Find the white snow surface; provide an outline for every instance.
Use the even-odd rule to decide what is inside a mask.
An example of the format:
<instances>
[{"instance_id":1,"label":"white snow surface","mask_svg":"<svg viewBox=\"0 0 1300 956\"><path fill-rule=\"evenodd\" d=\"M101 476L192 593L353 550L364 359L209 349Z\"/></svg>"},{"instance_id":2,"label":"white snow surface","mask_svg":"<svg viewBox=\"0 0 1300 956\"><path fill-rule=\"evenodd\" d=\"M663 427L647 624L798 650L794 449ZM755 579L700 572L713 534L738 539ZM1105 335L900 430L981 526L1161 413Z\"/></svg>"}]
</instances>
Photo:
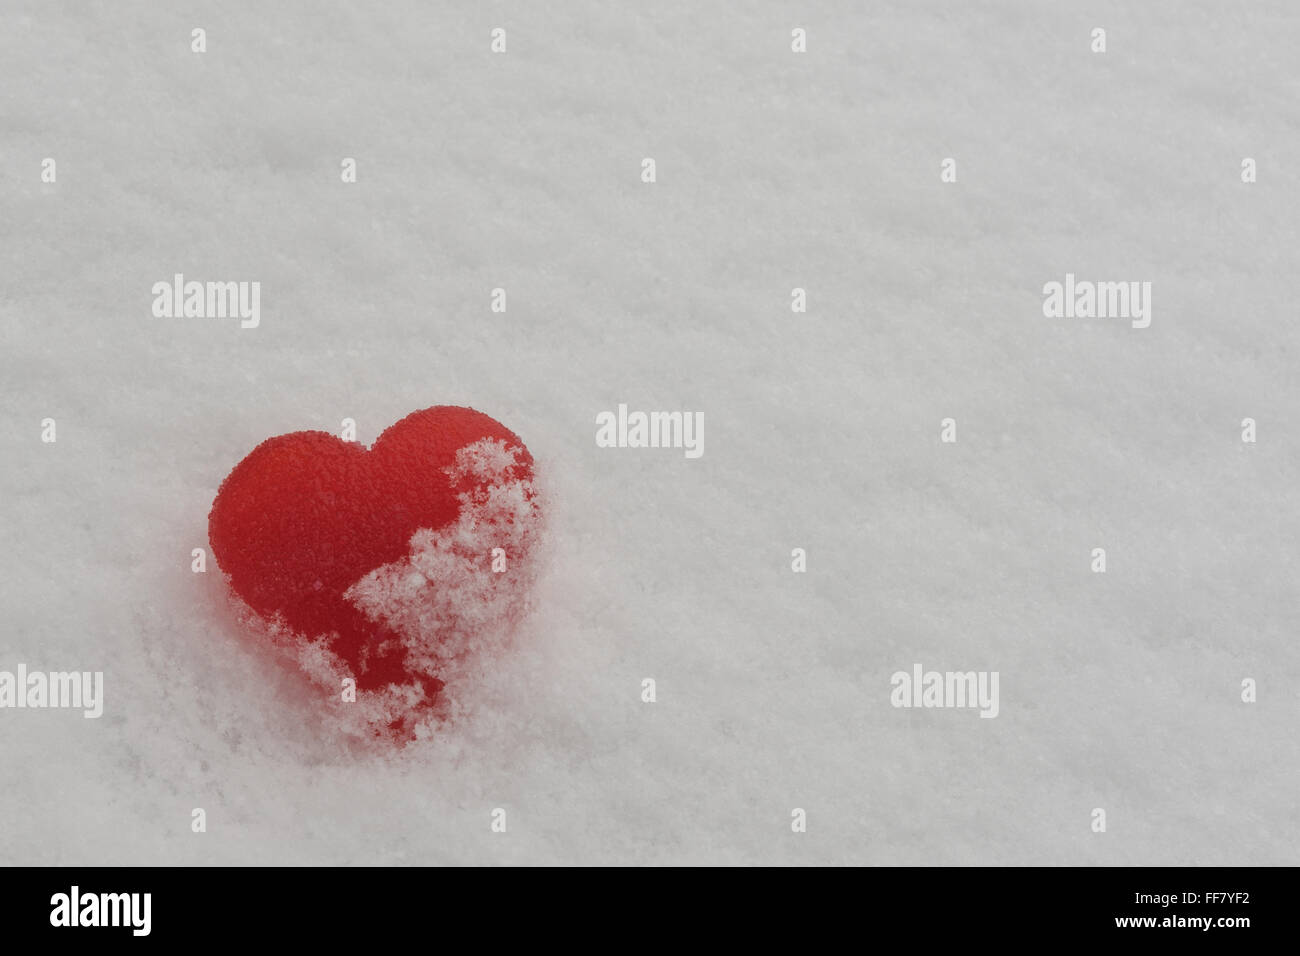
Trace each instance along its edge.
<instances>
[{"instance_id":1,"label":"white snow surface","mask_svg":"<svg viewBox=\"0 0 1300 956\"><path fill-rule=\"evenodd\" d=\"M1289 0L1251 2L690 2L82 3L6 0L0 32L0 522L0 669L103 670L106 712L0 710L0 864L1300 864L1300 652L1300 325L1297 321L1300 7ZM437 404L472 405L516 431L535 456L546 522L525 621L511 643L464 677L462 714L401 751L360 752L313 718L302 675L246 638L217 569L190 572L219 482L262 438L356 419L365 443L410 411ZM912 667L1000 672L1000 715L891 707L890 674ZM595 447L595 415L617 407L704 412L707 454ZM1153 324L1043 317L1042 286L1065 277L1153 282ZM154 318L150 287L180 272L190 279L261 281L262 321ZM404 570L392 567L357 588L377 608ZM340 182L342 158L357 158L358 183ZM1092 548L1107 549L1107 574L1089 571ZM808 290L808 313L791 313L792 288ZM791 549L807 549L808 573L791 573ZM808 30L808 53L790 52L793 28ZM938 441L945 417L957 419L957 444ZM939 182L944 157L957 159L958 182ZM207 53L190 52L192 28L207 29ZM1258 183L1240 181L1242 158L1258 161ZM508 53L489 52L496 26L507 29ZM1258 420L1258 443L1240 441L1244 417ZM791 809L807 810L808 832L791 833ZM656 159L658 182L640 182L642 158ZM492 809L508 811L507 833L490 832ZM57 183L40 182L43 158L57 160ZM1096 26L1107 29L1107 53L1089 51ZM1258 681L1258 702L1241 702L1242 679ZM495 287L508 290L508 312L489 309ZM207 811L207 833L190 832L194 807ZM57 420L57 443L40 442L45 417ZM427 540L410 565L442 554Z\"/></svg>"}]
</instances>

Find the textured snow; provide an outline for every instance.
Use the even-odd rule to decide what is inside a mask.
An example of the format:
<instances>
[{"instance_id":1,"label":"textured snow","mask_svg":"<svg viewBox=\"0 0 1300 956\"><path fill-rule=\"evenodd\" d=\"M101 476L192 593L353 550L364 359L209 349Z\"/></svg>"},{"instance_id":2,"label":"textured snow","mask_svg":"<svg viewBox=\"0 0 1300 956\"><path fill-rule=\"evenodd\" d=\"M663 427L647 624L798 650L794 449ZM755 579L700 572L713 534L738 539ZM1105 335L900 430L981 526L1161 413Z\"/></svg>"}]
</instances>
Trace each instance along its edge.
<instances>
[{"instance_id":1,"label":"textured snow","mask_svg":"<svg viewBox=\"0 0 1300 956\"><path fill-rule=\"evenodd\" d=\"M1298 864L1300 589L1299 325L1296 320L1300 9L1292 2L853 3L385 3L60 4L9 0L0 32L0 316L4 331L0 447L0 668L104 670L105 713L0 711L0 863L445 863ZM267 436L356 420L365 443L412 409L469 404L517 431L535 457L548 526L527 613L508 650L462 681L456 718L397 754L360 752L307 716L317 701L299 672L243 639L219 573L190 572L217 486L241 455ZM1001 673L1000 716L890 707L890 674L914 664ZM700 410L709 421L708 453L595 447L594 416L623 402L636 409ZM1043 318L1041 288L1065 276L1153 282L1153 324ZM150 287L179 271L196 280L261 281L261 321L153 318ZM402 570L359 586L378 609ZM456 554L418 540L411 570ZM790 313L791 288L808 289L809 313ZM957 158L958 183L939 183L940 160ZM1108 29L1108 53L1089 52L1092 27ZM958 444L939 443L942 418L958 420ZM488 52L495 26L508 29L508 54ZM1107 548L1108 573L1089 572L1091 548ZM1258 419L1258 444L1239 441L1243 417ZM792 28L808 29L808 53L790 53ZM807 548L808 573L790 573L792 548ZM58 160L58 183L40 183L42 158ZM1107 809L1107 834L1089 832L1092 808ZM195 26L208 30L208 53L189 52ZM508 313L489 310L494 287L508 289ZM38 440L44 417L57 419L58 443ZM1258 703L1240 702L1244 677L1259 681ZM657 159L658 183L639 182L645 156ZM808 833L791 833L792 808L808 811ZM206 809L208 833L190 832L192 808ZM358 159L358 183L339 182L347 156ZM1239 180L1246 156L1260 164L1257 184ZM657 680L657 703L641 702L642 679ZM489 830L496 807L508 811L507 833Z\"/></svg>"}]
</instances>

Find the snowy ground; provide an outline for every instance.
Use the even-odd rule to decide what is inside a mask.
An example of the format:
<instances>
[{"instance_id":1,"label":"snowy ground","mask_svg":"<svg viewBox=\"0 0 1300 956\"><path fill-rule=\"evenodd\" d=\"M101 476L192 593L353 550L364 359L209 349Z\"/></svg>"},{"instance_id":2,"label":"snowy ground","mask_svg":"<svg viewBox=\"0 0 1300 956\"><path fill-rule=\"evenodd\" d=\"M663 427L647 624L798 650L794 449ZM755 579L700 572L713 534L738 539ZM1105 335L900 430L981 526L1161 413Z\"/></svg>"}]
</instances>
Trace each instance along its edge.
<instances>
[{"instance_id":1,"label":"snowy ground","mask_svg":"<svg viewBox=\"0 0 1300 956\"><path fill-rule=\"evenodd\" d=\"M0 710L0 863L455 863L1300 864L1300 652L1300 329L1297 319L1300 8L1289 0L1225 3L687 3L275 3L84 4L5 0L0 38L0 315L3 321L0 668L104 670L107 708L99 721L62 711ZM432 743L389 756L357 755L303 722L296 679L240 637L216 574L189 571L218 482L263 437L355 419L365 443L412 409L467 404L500 419L529 443L549 496L549 554L526 634L480 685L472 713ZM151 316L151 286L175 274L262 282L262 325ZM594 417L618 405L705 413L705 456L595 447ZM913 667L1000 672L1001 714L891 708L889 675ZM1043 318L1041 288L1065 276L1153 282L1153 322ZM808 289L808 314L790 313L791 288ZM958 160L958 183L939 182L942 158ZM657 160L658 183L640 183L641 158ZM944 417L958 420L958 443L939 443ZM1092 548L1107 548L1107 574L1089 571ZM1242 418L1258 420L1258 444L1241 443ZM507 54L488 52L495 26L507 29ZM790 52L792 28L808 30L808 53ZM808 573L790 572L793 547L807 548ZM509 291L505 316L488 310L496 286ZM345 156L358 159L358 183L339 181ZM208 52L190 52L192 28L207 29ZM41 184L42 158L57 159L57 183ZM1241 183L1242 158L1257 160L1258 183ZM657 680L658 703L641 703L642 678ZM494 807L508 810L507 833L489 831ZM39 441L43 418L57 420L57 444ZM208 833L191 833L192 808L206 809ZM791 833L793 807L807 810L808 832ZM1107 53L1089 51L1096 26L1107 29ZM1258 703L1240 701L1245 677L1258 681Z\"/></svg>"}]
</instances>

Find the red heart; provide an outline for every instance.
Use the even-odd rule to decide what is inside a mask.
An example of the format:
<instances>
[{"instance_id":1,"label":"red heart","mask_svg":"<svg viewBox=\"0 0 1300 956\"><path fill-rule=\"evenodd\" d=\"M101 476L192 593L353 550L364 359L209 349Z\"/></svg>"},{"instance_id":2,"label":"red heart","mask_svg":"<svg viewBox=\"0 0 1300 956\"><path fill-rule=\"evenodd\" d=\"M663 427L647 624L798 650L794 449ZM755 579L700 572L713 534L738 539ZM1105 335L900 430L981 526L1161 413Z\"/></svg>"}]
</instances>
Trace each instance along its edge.
<instances>
[{"instance_id":1,"label":"red heart","mask_svg":"<svg viewBox=\"0 0 1300 956\"><path fill-rule=\"evenodd\" d=\"M221 484L208 520L213 555L237 596L266 624L277 645L297 659L317 682L341 699L341 678L354 678L362 723L371 734L410 739L420 721L436 711L449 671L476 643L475 627L502 629L517 613L519 590L493 571L493 548L504 548L513 573L527 560L540 512L532 487L533 459L517 436L493 419L470 408L438 406L413 413L385 430L370 449L315 430L268 438L247 455Z\"/></svg>"}]
</instances>

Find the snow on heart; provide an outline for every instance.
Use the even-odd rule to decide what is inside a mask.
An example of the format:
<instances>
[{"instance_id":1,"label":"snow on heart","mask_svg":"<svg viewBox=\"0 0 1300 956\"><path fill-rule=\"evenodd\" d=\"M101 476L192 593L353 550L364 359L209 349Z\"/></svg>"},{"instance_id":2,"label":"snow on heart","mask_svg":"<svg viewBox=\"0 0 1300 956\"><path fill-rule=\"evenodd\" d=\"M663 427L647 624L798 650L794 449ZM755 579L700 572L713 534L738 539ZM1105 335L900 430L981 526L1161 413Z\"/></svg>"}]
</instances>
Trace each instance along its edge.
<instances>
[{"instance_id":1,"label":"snow on heart","mask_svg":"<svg viewBox=\"0 0 1300 956\"><path fill-rule=\"evenodd\" d=\"M447 471L454 488L465 487L457 496L461 506L457 521L441 529L419 529L411 538L408 557L376 568L345 591L344 596L374 621L387 625L400 637L408 667L436 676L446 685L453 685L481 654L503 650L522 609L535 571L532 555L541 515L531 480L517 476L522 469L519 453L499 441L485 440L462 448ZM508 573L490 571L493 555L499 548Z\"/></svg>"}]
</instances>

